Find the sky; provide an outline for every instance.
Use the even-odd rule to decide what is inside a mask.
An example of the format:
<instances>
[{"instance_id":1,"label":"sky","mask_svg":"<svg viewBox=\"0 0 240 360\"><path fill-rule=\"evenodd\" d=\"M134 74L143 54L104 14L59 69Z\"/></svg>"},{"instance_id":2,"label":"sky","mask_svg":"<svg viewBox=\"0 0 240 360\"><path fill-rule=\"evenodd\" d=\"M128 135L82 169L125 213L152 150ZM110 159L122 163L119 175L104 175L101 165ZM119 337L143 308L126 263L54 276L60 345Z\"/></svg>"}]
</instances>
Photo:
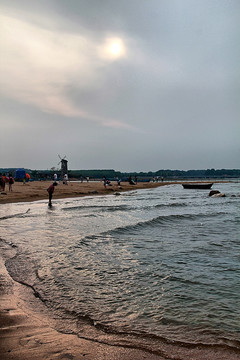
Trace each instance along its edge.
<instances>
[{"instance_id":1,"label":"sky","mask_svg":"<svg viewBox=\"0 0 240 360\"><path fill-rule=\"evenodd\" d=\"M33 169L48 169L59 166L59 156L68 158L69 169L113 169L119 171L156 171L160 169L227 169L240 168L240 47L239 43L240 27L240 0L35 0L0 0L0 167L23 167Z\"/></svg>"}]
</instances>

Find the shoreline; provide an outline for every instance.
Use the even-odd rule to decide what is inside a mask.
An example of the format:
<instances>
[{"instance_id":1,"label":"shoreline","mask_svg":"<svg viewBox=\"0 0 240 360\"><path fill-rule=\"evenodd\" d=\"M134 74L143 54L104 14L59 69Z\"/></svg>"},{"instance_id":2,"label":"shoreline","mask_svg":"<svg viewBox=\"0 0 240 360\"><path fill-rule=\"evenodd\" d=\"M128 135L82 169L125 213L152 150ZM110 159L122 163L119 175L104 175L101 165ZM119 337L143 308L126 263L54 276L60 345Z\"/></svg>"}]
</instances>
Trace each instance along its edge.
<instances>
[{"instance_id":1,"label":"shoreline","mask_svg":"<svg viewBox=\"0 0 240 360\"><path fill-rule=\"evenodd\" d=\"M135 185L131 185L127 182L122 182L119 188L116 182L112 182L112 186L108 186L105 189L102 181L82 182L70 181L67 186L60 182L59 182L55 189L53 196L53 203L54 199L73 198L85 196L98 195L102 195L118 193L134 190L143 189L150 189L169 184L165 182L159 183L138 183ZM47 189L54 181L35 181L24 184L20 182L15 182L13 186L13 191L9 193L7 185L5 191L0 193L0 204L14 203L19 202L29 202L41 200L45 200L48 201L48 196Z\"/></svg>"},{"instance_id":2,"label":"shoreline","mask_svg":"<svg viewBox=\"0 0 240 360\"><path fill-rule=\"evenodd\" d=\"M113 360L165 360L162 356L143 350L126 346L110 345L96 341L85 339L73 334L66 334L56 330L45 314L33 310L28 307L24 298L28 296L29 302L34 296L33 290L13 280L7 270L5 264L7 260L15 256L16 250L9 245L6 241L0 239L0 246L1 252L0 263L0 348L1 360L30 360L71 359L102 360L106 359ZM34 299L34 304L37 300L39 307L44 306L39 299Z\"/></svg>"},{"instance_id":3,"label":"shoreline","mask_svg":"<svg viewBox=\"0 0 240 360\"><path fill-rule=\"evenodd\" d=\"M124 192L142 189L153 189L162 186L178 184L180 185L183 183L179 181L163 182L139 182L135 185L131 185L127 182L122 182L119 188L116 181L112 181L112 186L108 186L105 189L102 181L78 182L74 181L70 181L68 185L64 185L61 181L55 189L53 196L53 203L54 199L73 198L87 196L104 195ZM13 191L9 193L7 183L6 186L5 192L0 192L0 204L16 203L21 202L31 202L41 200L46 200L48 203L48 196L47 189L54 181L34 181L24 184L20 182L15 182L13 185ZM189 182L207 183L211 182L216 183L223 183L228 181L199 181L184 181Z\"/></svg>"},{"instance_id":4,"label":"shoreline","mask_svg":"<svg viewBox=\"0 0 240 360\"><path fill-rule=\"evenodd\" d=\"M52 360L57 359L120 360L164 360L168 359L195 360L215 359L230 360L240 359L239 352L235 352L224 346L215 346L213 347L199 343L197 347L193 344L186 347L184 343L174 345L170 342L159 342L159 348L158 352L145 349L141 345L141 338L138 339L139 347L135 342L132 346L123 341L123 345L119 342L115 344L105 343L98 340L90 339L75 335L70 333L62 332L55 325L56 319L50 310L46 311L40 310L45 308L45 304L39 299L33 288L15 281L11 276L11 267L5 263L10 259L14 258L18 252L15 246L0 238L0 334L0 348L1 360L44 359ZM73 194L69 196L72 188L61 184L56 190L63 188L64 192L60 191L56 199L67 197L74 197L94 195L114 194L118 187L114 185L114 190L104 189L103 184L99 183L100 185L99 192L89 193L89 191L98 191L94 188L85 186L85 193L80 195ZM149 189L165 185L171 185L174 183L140 183L138 187L134 185L123 187L122 191L127 191L141 189ZM32 197L28 197L29 191L26 192L26 201L34 201ZM46 182L41 182L43 186L42 190L44 195L46 191ZM25 191L27 185L19 184ZM100 194L101 188L106 191ZM8 201L8 203L19 202L19 201ZM65 188L68 188L67 196ZM89 183L95 186L96 183ZM44 199L48 200L45 194ZM38 197L37 200L43 200ZM178 181L177 184L182 185Z\"/></svg>"},{"instance_id":5,"label":"shoreline","mask_svg":"<svg viewBox=\"0 0 240 360\"><path fill-rule=\"evenodd\" d=\"M1 252L0 259L0 348L1 360L58 360L62 359L67 360L165 360L169 359L178 360L230 360L240 360L240 353L238 347L234 348L225 344L214 344L198 342L194 344L168 340L152 338L147 337L149 344L145 347L142 336L133 335L138 340L131 344L131 336L128 338L130 334L125 338L120 335L119 340L117 334L114 336L115 340L111 340L112 334L107 332L98 338L91 338L91 329L88 337L85 332L82 335L57 328L58 318L47 309L35 292L33 287L15 281L10 275L7 269L6 262L16 256L18 250L15 246L0 238L0 248ZM157 348L155 345L157 340Z\"/></svg>"}]
</instances>

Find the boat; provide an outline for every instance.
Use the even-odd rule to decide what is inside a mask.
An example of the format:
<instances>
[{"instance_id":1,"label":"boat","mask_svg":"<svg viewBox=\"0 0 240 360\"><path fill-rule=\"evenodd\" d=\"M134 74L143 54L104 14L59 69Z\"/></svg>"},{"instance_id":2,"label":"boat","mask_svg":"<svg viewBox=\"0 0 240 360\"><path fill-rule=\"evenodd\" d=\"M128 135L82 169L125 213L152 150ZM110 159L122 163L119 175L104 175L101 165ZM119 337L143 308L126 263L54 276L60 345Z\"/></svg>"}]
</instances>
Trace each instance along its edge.
<instances>
[{"instance_id":1,"label":"boat","mask_svg":"<svg viewBox=\"0 0 240 360\"><path fill-rule=\"evenodd\" d=\"M210 189L212 187L213 183L183 183L182 185L184 189Z\"/></svg>"}]
</instances>

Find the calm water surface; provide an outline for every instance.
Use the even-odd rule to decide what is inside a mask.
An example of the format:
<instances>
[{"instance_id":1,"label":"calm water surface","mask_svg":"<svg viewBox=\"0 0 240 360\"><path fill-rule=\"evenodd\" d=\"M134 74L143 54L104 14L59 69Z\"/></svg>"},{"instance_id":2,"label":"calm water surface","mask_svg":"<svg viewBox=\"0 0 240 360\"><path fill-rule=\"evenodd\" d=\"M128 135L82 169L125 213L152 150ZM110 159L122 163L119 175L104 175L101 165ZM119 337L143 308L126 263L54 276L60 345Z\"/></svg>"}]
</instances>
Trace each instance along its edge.
<instances>
[{"instance_id":1,"label":"calm water surface","mask_svg":"<svg viewBox=\"0 0 240 360\"><path fill-rule=\"evenodd\" d=\"M53 209L49 211L45 201L30 203L0 205L0 223L1 237L17 246L17 256L8 262L8 268L12 276L17 280L32 286L50 310L64 320L64 326L71 332L83 334L85 330L89 337L104 338L104 333L113 334L127 334L129 342L134 341L133 336L141 334L146 342L167 339L173 342L219 344L225 344L240 350L240 210L240 183L214 184L213 189L217 189L226 194L225 198L208 198L209 190L184 190L180 184L124 193L119 196L112 195L60 200L55 200Z\"/></svg>"}]
</instances>

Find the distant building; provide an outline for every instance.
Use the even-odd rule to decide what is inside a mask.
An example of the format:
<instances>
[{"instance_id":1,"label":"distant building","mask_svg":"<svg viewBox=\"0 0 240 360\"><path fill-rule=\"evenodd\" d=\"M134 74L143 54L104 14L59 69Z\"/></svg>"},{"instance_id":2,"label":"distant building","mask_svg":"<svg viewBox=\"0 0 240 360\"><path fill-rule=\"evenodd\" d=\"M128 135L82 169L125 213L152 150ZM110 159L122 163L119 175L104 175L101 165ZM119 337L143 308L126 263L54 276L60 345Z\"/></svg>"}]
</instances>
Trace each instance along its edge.
<instances>
[{"instance_id":1,"label":"distant building","mask_svg":"<svg viewBox=\"0 0 240 360\"><path fill-rule=\"evenodd\" d=\"M64 175L67 174L68 176L68 161L65 159L61 159L61 176L63 180Z\"/></svg>"}]
</instances>

